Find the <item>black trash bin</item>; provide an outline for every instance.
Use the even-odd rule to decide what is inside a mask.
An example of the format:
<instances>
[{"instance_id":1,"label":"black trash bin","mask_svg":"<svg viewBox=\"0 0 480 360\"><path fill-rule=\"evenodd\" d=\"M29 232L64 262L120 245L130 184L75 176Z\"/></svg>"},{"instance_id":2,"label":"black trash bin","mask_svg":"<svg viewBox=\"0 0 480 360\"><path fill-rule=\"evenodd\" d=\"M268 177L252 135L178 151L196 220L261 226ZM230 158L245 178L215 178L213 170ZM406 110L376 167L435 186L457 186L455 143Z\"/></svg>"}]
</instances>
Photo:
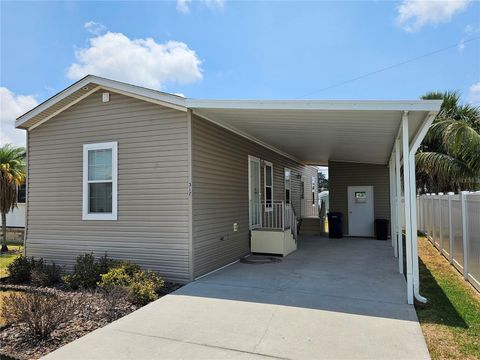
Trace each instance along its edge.
<instances>
[{"instance_id":1,"label":"black trash bin","mask_svg":"<svg viewBox=\"0 0 480 360\"><path fill-rule=\"evenodd\" d=\"M343 236L343 231L342 227L343 223L343 214L339 212L329 212L328 215L329 238L342 238Z\"/></svg>"},{"instance_id":2,"label":"black trash bin","mask_svg":"<svg viewBox=\"0 0 480 360\"><path fill-rule=\"evenodd\" d=\"M375 222L375 229L376 239L379 240L387 240L388 236L388 234L389 220L385 219L376 219Z\"/></svg>"}]
</instances>

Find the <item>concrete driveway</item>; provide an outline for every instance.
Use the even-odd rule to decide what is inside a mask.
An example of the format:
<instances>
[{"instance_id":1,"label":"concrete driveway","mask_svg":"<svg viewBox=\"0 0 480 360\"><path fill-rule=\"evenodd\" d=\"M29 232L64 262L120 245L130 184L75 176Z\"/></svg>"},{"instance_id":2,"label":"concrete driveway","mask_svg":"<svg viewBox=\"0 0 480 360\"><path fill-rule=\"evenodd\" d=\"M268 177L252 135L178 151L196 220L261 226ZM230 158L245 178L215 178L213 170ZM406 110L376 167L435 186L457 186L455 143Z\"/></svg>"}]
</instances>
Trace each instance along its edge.
<instances>
[{"instance_id":1,"label":"concrete driveway","mask_svg":"<svg viewBox=\"0 0 480 360\"><path fill-rule=\"evenodd\" d=\"M331 239L312 237L299 240L299 250L278 263L262 264L249 264L237 263L198 280L151 304L48 355L46 359L259 359L267 358L290 359L428 359L429 355L413 306L406 304L405 280L398 272L389 242L364 239Z\"/></svg>"}]
</instances>

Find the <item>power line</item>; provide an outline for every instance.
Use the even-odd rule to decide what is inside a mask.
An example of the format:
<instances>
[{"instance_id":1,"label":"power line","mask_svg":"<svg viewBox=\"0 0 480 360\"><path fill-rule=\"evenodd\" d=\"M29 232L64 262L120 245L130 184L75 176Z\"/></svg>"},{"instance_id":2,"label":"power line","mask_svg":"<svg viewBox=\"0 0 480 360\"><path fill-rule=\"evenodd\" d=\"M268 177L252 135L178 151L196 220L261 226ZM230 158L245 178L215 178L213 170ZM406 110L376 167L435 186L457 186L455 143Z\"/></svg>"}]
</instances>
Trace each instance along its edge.
<instances>
[{"instance_id":1,"label":"power line","mask_svg":"<svg viewBox=\"0 0 480 360\"><path fill-rule=\"evenodd\" d=\"M459 42L421 55L398 63L370 72L364 74L353 78L348 80L346 80L306 94L298 98L299 99L327 90L350 83L381 72L392 69L423 58L428 57L455 47L457 47L461 44L463 44L474 41L480 39L480 35L469 39L463 40Z\"/></svg>"}]
</instances>

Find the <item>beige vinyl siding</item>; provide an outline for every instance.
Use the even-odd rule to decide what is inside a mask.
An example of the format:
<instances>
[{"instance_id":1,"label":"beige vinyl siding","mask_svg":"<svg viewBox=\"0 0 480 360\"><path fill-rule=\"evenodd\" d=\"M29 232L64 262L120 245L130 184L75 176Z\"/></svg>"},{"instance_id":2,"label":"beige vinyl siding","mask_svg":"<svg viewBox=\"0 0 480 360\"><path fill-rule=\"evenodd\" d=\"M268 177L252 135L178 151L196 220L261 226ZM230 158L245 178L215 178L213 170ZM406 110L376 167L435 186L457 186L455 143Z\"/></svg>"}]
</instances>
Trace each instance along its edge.
<instances>
[{"instance_id":1,"label":"beige vinyl siding","mask_svg":"<svg viewBox=\"0 0 480 360\"><path fill-rule=\"evenodd\" d=\"M248 167L248 155L254 156L273 163L273 200L284 200L284 167L291 169L291 196L293 205L299 216L300 206L300 197L301 175L310 176L316 169L307 167L208 121L193 115L192 122L192 163L193 183L192 210L194 273L196 277L236 260L250 251L249 242ZM263 180L264 171L261 167L262 197L263 202ZM238 223L238 232L233 232L233 223Z\"/></svg>"},{"instance_id":2,"label":"beige vinyl siding","mask_svg":"<svg viewBox=\"0 0 480 360\"><path fill-rule=\"evenodd\" d=\"M190 280L189 247L189 205L187 189L188 179L188 142L187 113L110 92L110 102L102 103L100 91L87 97L30 132L28 142L29 150L28 165L29 169L27 255L46 258L70 269L76 256L88 252L103 255L106 251L110 257L133 261L146 268L157 271L168 280L184 282ZM82 220L82 184L83 144L118 141L118 221Z\"/></svg>"},{"instance_id":3,"label":"beige vinyl siding","mask_svg":"<svg viewBox=\"0 0 480 360\"><path fill-rule=\"evenodd\" d=\"M389 171L387 165L382 165L342 162L329 161L329 192L330 212L343 212L343 228L344 234L348 234L348 201L347 190L348 186L374 186L374 214L375 218L390 219Z\"/></svg>"}]
</instances>

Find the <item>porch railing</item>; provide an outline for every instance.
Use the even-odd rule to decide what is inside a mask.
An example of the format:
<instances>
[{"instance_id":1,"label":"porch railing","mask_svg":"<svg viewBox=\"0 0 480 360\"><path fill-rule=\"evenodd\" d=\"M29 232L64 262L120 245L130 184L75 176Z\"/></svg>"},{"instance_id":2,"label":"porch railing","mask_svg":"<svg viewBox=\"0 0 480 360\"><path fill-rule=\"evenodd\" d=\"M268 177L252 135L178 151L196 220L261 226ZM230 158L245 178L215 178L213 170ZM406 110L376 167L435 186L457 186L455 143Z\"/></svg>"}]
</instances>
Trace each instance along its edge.
<instances>
[{"instance_id":1,"label":"porch railing","mask_svg":"<svg viewBox=\"0 0 480 360\"><path fill-rule=\"evenodd\" d=\"M262 219L260 227L264 229L283 230L291 229L292 233L296 240L297 234L297 217L294 209L291 204L286 205L284 201L274 201L270 204L262 204Z\"/></svg>"},{"instance_id":2,"label":"porch railing","mask_svg":"<svg viewBox=\"0 0 480 360\"><path fill-rule=\"evenodd\" d=\"M319 207L318 203L314 204L313 204L309 201L305 201L303 204L303 210L302 217L306 218L313 217L319 217Z\"/></svg>"}]
</instances>

